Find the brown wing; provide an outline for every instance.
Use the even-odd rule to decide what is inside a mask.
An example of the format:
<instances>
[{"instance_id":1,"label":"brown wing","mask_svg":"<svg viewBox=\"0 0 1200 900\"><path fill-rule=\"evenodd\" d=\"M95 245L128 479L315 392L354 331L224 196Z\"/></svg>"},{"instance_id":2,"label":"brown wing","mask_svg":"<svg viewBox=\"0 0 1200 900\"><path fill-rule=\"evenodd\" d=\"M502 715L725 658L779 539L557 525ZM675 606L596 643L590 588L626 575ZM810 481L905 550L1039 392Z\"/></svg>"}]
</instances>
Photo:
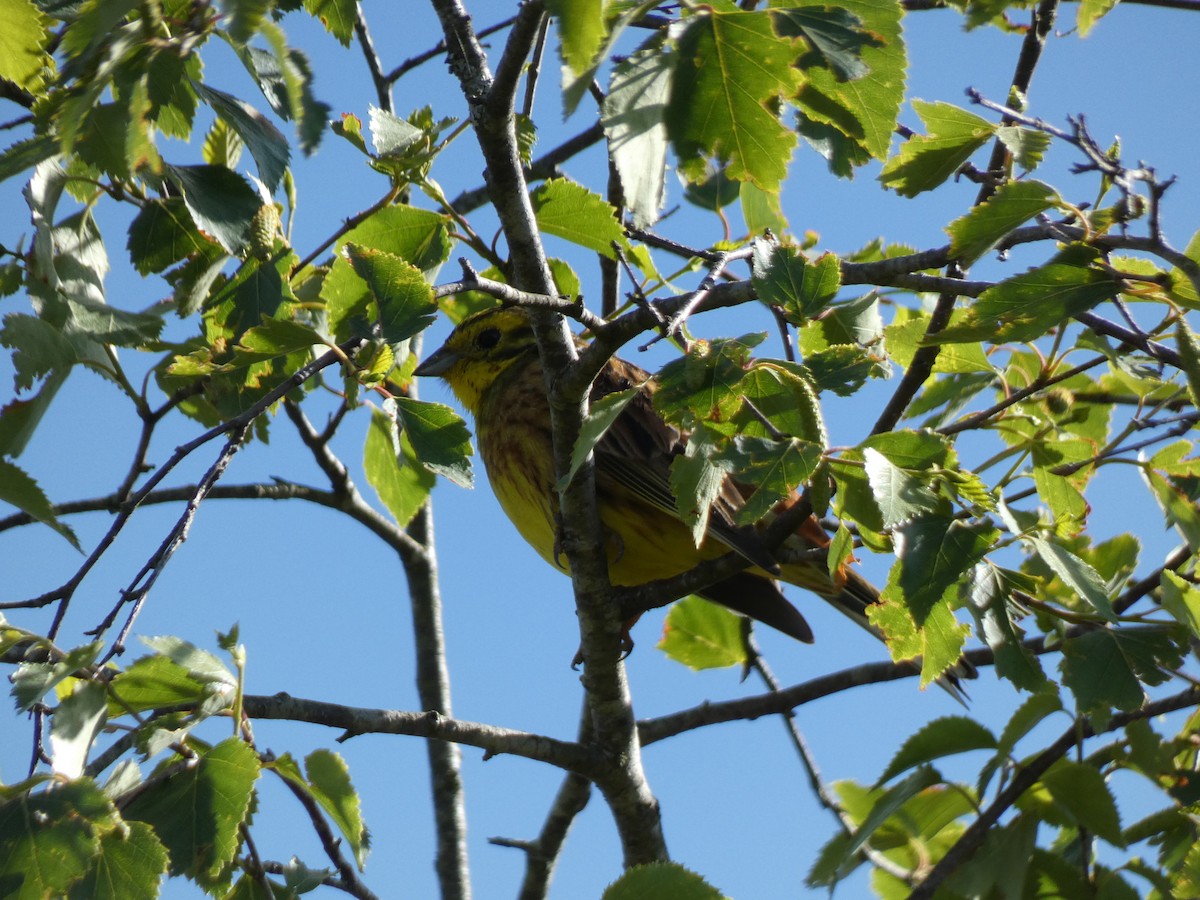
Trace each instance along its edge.
<instances>
[{"instance_id":1,"label":"brown wing","mask_svg":"<svg viewBox=\"0 0 1200 900\"><path fill-rule=\"evenodd\" d=\"M614 357L595 380L591 395L593 401L614 392L640 386L640 390L594 448L598 478L611 480L625 490L634 493L645 502L675 517L679 515L670 483L670 468L674 459L685 452L687 435L663 420L653 409L652 398L656 386L646 371L635 365ZM744 504L744 499L733 483L727 480L711 509L708 533L765 571L775 573L779 568L753 528L735 524L735 515Z\"/></svg>"}]
</instances>

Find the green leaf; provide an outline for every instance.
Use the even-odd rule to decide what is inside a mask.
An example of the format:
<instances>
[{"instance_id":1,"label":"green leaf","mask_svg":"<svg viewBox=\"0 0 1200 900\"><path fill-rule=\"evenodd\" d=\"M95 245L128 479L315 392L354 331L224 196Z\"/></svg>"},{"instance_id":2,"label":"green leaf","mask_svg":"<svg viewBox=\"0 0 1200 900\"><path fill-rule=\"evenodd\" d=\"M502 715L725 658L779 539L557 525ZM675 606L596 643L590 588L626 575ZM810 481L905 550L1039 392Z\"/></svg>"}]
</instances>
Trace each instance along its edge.
<instances>
[{"instance_id":1,"label":"green leaf","mask_svg":"<svg viewBox=\"0 0 1200 900\"><path fill-rule=\"evenodd\" d=\"M0 18L4 23L4 27L0 32L0 78L27 90L33 90L40 86L43 65L46 60L44 49L49 36L47 30L48 20L30 0L0 0Z\"/></svg>"},{"instance_id":2,"label":"green leaf","mask_svg":"<svg viewBox=\"0 0 1200 900\"><path fill-rule=\"evenodd\" d=\"M450 219L446 216L432 211L404 205L394 205L380 209L340 238L337 245L339 250L348 244L383 252L399 257L417 268L430 280L434 278L454 247L450 232Z\"/></svg>"},{"instance_id":3,"label":"green leaf","mask_svg":"<svg viewBox=\"0 0 1200 900\"><path fill-rule=\"evenodd\" d=\"M805 356L835 346L853 344L866 347L874 344L883 336L883 322L879 310L879 299L873 292L860 297L833 305L819 318L806 324L800 331L801 349Z\"/></svg>"},{"instance_id":4,"label":"green leaf","mask_svg":"<svg viewBox=\"0 0 1200 900\"><path fill-rule=\"evenodd\" d=\"M984 726L965 716L949 716L936 719L928 723L907 739L894 756L877 781L878 787L904 771L926 764L943 757L983 749L995 749L998 744L995 736Z\"/></svg>"},{"instance_id":5,"label":"green leaf","mask_svg":"<svg viewBox=\"0 0 1200 900\"><path fill-rule=\"evenodd\" d=\"M1175 479L1169 479L1148 468L1143 467L1142 474L1155 498L1164 512L1167 522L1177 530L1187 543L1193 553L1200 551L1200 510L1187 491L1183 490Z\"/></svg>"},{"instance_id":6,"label":"green leaf","mask_svg":"<svg viewBox=\"0 0 1200 900\"><path fill-rule=\"evenodd\" d=\"M324 344L321 335L313 328L300 322L287 319L265 319L263 323L246 331L239 340L238 349L239 361L258 361L285 356L298 351L307 351L314 345Z\"/></svg>"},{"instance_id":7,"label":"green leaf","mask_svg":"<svg viewBox=\"0 0 1200 900\"><path fill-rule=\"evenodd\" d=\"M161 882L168 869L168 855L166 850L148 825L140 822L125 822L121 828L112 830L102 835L98 852L85 878L73 885L69 894L70 900L153 900L159 896Z\"/></svg>"},{"instance_id":8,"label":"green leaf","mask_svg":"<svg viewBox=\"0 0 1200 900\"><path fill-rule=\"evenodd\" d=\"M214 694L223 692L220 682L197 679L183 666L164 656L153 655L140 658L113 677L110 686L115 699L109 706L109 716L115 717L130 713L178 705L189 706L198 705Z\"/></svg>"},{"instance_id":9,"label":"green leaf","mask_svg":"<svg viewBox=\"0 0 1200 900\"><path fill-rule=\"evenodd\" d=\"M203 886L216 887L228 881L228 867L240 845L239 828L246 822L260 766L254 749L239 738L228 738L200 755L194 764L181 768L166 779L138 793L122 810L126 819L145 822L152 828L169 853L171 876L185 875Z\"/></svg>"},{"instance_id":10,"label":"green leaf","mask_svg":"<svg viewBox=\"0 0 1200 900\"><path fill-rule=\"evenodd\" d=\"M728 423L743 405L740 384L749 364L752 349L766 337L762 333L734 339L694 342L685 356L672 361L662 368L656 377L659 388L653 395L653 404L656 411L670 422L691 431L701 421L720 431L729 431Z\"/></svg>"},{"instance_id":11,"label":"green leaf","mask_svg":"<svg viewBox=\"0 0 1200 900\"><path fill-rule=\"evenodd\" d=\"M710 8L685 20L685 29L678 42L675 70L667 111L668 129L680 161L680 168L693 182L703 175L707 158L728 164L727 175L737 181L750 181L770 192L778 192L796 139L769 105L779 98L792 95L797 75L792 66L798 52L792 41L776 35L768 12L715 11Z\"/></svg>"},{"instance_id":12,"label":"green leaf","mask_svg":"<svg viewBox=\"0 0 1200 900\"><path fill-rule=\"evenodd\" d=\"M45 319L18 313L10 313L3 319L3 326L0 330L0 345L13 349L12 360L14 371L14 385L17 391L29 390L39 379L52 373L59 373L64 376L80 360L74 345L61 331Z\"/></svg>"},{"instance_id":13,"label":"green leaf","mask_svg":"<svg viewBox=\"0 0 1200 900\"><path fill-rule=\"evenodd\" d=\"M588 416L581 425L579 434L572 451L571 464L569 469L555 486L555 491L560 491L570 484L577 472L599 441L629 403L639 394L640 386L610 393L591 404Z\"/></svg>"},{"instance_id":14,"label":"green leaf","mask_svg":"<svg viewBox=\"0 0 1200 900\"><path fill-rule=\"evenodd\" d=\"M359 869L362 869L369 846L368 833L361 814L360 799L351 782L347 765L341 756L328 750L318 749L309 754L304 760L310 791L338 827L350 846Z\"/></svg>"},{"instance_id":15,"label":"green leaf","mask_svg":"<svg viewBox=\"0 0 1200 900\"><path fill-rule=\"evenodd\" d=\"M250 222L262 204L262 198L240 175L223 166L198 165L194 166L172 166L166 166L165 172L183 192L186 205L197 226L220 243L227 252L237 255L247 248Z\"/></svg>"},{"instance_id":16,"label":"green leaf","mask_svg":"<svg viewBox=\"0 0 1200 900\"><path fill-rule=\"evenodd\" d=\"M860 850L885 823L909 801L924 791L942 782L941 776L933 768L922 766L905 779L899 782L885 792L877 799L870 812L855 833L845 850L847 858Z\"/></svg>"},{"instance_id":17,"label":"green leaf","mask_svg":"<svg viewBox=\"0 0 1200 900\"><path fill-rule=\"evenodd\" d=\"M742 433L759 437L784 435L812 442L823 448L828 445L829 440L815 386L805 368L780 361L759 360L753 363L737 387L746 405L753 405L753 412L744 407L737 416ZM759 420L760 416L765 418L774 432Z\"/></svg>"},{"instance_id":18,"label":"green leaf","mask_svg":"<svg viewBox=\"0 0 1200 900\"><path fill-rule=\"evenodd\" d=\"M1087 603L1108 621L1116 621L1116 614L1110 601L1108 587L1094 567L1059 543L1041 537L1029 537L1029 542L1039 557L1063 582L1072 592Z\"/></svg>"},{"instance_id":19,"label":"green leaf","mask_svg":"<svg viewBox=\"0 0 1200 900\"><path fill-rule=\"evenodd\" d=\"M10 677L13 686L12 694L19 711L26 711L42 700L46 693L81 669L93 665L101 649L100 642L94 642L70 650L54 663L21 663Z\"/></svg>"},{"instance_id":20,"label":"green leaf","mask_svg":"<svg viewBox=\"0 0 1200 900\"><path fill-rule=\"evenodd\" d=\"M357 0L304 0L304 7L310 14L319 19L326 29L345 47L349 47L353 35L357 9Z\"/></svg>"},{"instance_id":21,"label":"green leaf","mask_svg":"<svg viewBox=\"0 0 1200 900\"><path fill-rule=\"evenodd\" d=\"M695 670L727 667L744 664L746 660L746 647L742 632L741 617L698 596L689 596L673 604L665 620L663 635L657 647L671 658Z\"/></svg>"},{"instance_id":22,"label":"green leaf","mask_svg":"<svg viewBox=\"0 0 1200 900\"><path fill-rule=\"evenodd\" d=\"M132 263L141 275L162 272L172 265L195 255L207 253L212 244L199 233L182 199L169 198L164 200L152 199L145 202L129 228L127 245Z\"/></svg>"},{"instance_id":23,"label":"green leaf","mask_svg":"<svg viewBox=\"0 0 1200 900\"><path fill-rule=\"evenodd\" d=\"M106 694L104 686L96 682L79 682L69 695L63 698L54 712L50 740L53 770L60 777L71 779L81 777L94 739L105 722Z\"/></svg>"},{"instance_id":24,"label":"green leaf","mask_svg":"<svg viewBox=\"0 0 1200 900\"><path fill-rule=\"evenodd\" d=\"M1050 147L1051 137L1047 133L1030 128L1003 125L996 128L996 135L1012 155L1016 164L1026 171L1031 171L1039 165L1045 152Z\"/></svg>"},{"instance_id":25,"label":"green leaf","mask_svg":"<svg viewBox=\"0 0 1200 900\"><path fill-rule=\"evenodd\" d=\"M895 321L883 329L888 357L904 369L909 367L928 329L930 317L927 313L915 313L903 307L897 313ZM993 373L995 369L984 352L980 342L943 344L934 363L933 372L958 374ZM951 315L950 326L960 323L967 315L967 310L959 309ZM926 386L925 393L929 394L930 386Z\"/></svg>"},{"instance_id":26,"label":"green leaf","mask_svg":"<svg viewBox=\"0 0 1200 900\"><path fill-rule=\"evenodd\" d=\"M793 324L802 324L822 312L832 303L840 289L840 262L836 256L826 253L811 263L797 248L761 240L754 243L753 272L752 282L760 300L767 304L781 308Z\"/></svg>"},{"instance_id":27,"label":"green leaf","mask_svg":"<svg viewBox=\"0 0 1200 900\"><path fill-rule=\"evenodd\" d=\"M707 531L712 505L719 495L726 477L732 469L731 465L714 457L710 430L701 428L690 436L684 455L676 455L671 464L670 473L671 490L675 497L676 507L681 519L691 530L694 543L699 547Z\"/></svg>"},{"instance_id":28,"label":"green leaf","mask_svg":"<svg viewBox=\"0 0 1200 900\"><path fill-rule=\"evenodd\" d=\"M43 135L17 141L0 152L0 181L29 171L59 153L59 144L52 136ZM27 0L14 0L14 2L27 2Z\"/></svg>"},{"instance_id":29,"label":"green leaf","mask_svg":"<svg viewBox=\"0 0 1200 900\"><path fill-rule=\"evenodd\" d=\"M1080 37L1087 37L1097 22L1117 5L1118 0L1081 0L1077 13L1077 27Z\"/></svg>"},{"instance_id":30,"label":"green leaf","mask_svg":"<svg viewBox=\"0 0 1200 900\"><path fill-rule=\"evenodd\" d=\"M312 71L307 59L302 52L288 46L281 30L273 22L264 22L260 30L271 47L270 51L248 46L239 49L239 56L275 112L284 120L295 121L302 151L308 156L315 151L326 128L332 109L326 104L316 100L312 93Z\"/></svg>"},{"instance_id":31,"label":"green leaf","mask_svg":"<svg viewBox=\"0 0 1200 900\"><path fill-rule=\"evenodd\" d=\"M1160 600L1163 608L1189 629L1193 638L1200 638L1200 589L1171 570L1164 569L1160 576L1161 595Z\"/></svg>"},{"instance_id":32,"label":"green leaf","mask_svg":"<svg viewBox=\"0 0 1200 900\"><path fill-rule=\"evenodd\" d=\"M564 63L569 70L577 74L587 69L604 42L606 31L604 12L604 0L547 0L546 10L557 20L560 49Z\"/></svg>"},{"instance_id":33,"label":"green leaf","mask_svg":"<svg viewBox=\"0 0 1200 900\"><path fill-rule=\"evenodd\" d=\"M803 37L814 49L824 66L830 70L843 82L862 78L870 70L862 58L862 51L869 46L883 46L880 39L863 28L862 20L848 10L823 6L802 6L772 10L776 29L780 35L788 37Z\"/></svg>"},{"instance_id":34,"label":"green leaf","mask_svg":"<svg viewBox=\"0 0 1200 900\"><path fill-rule=\"evenodd\" d=\"M918 625L923 624L926 617L950 587L956 584L990 549L998 537L998 531L987 523L968 523L958 519L939 516L927 516L898 527L896 537L897 562L893 568L895 578L890 578L884 594L901 600L908 607Z\"/></svg>"},{"instance_id":35,"label":"green leaf","mask_svg":"<svg viewBox=\"0 0 1200 900\"><path fill-rule=\"evenodd\" d=\"M671 90L674 60L657 46L637 52L614 67L609 89L603 105L601 122L607 138L611 157L620 177L625 203L636 228L647 228L655 222L665 201L666 160L668 137L664 118L666 105Z\"/></svg>"},{"instance_id":36,"label":"green leaf","mask_svg":"<svg viewBox=\"0 0 1200 900\"><path fill-rule=\"evenodd\" d=\"M397 398L397 410L402 427L422 465L461 487L468 488L474 486L470 459L472 452L469 432L461 418L445 405L406 398Z\"/></svg>"},{"instance_id":37,"label":"green leaf","mask_svg":"<svg viewBox=\"0 0 1200 900\"><path fill-rule=\"evenodd\" d=\"M864 77L849 81L840 80L838 71L824 65L808 65L803 68L801 87L793 100L799 111L798 124L800 132L811 145L828 160L831 170L842 176L851 176L853 168L873 158L882 160L886 157L905 95L907 60L901 31L902 5L895 0L841 0L835 9L854 15L862 24L861 30L872 38L854 49L869 73ZM803 7L830 8L824 0L789 0L788 7L792 9Z\"/></svg>"},{"instance_id":38,"label":"green leaf","mask_svg":"<svg viewBox=\"0 0 1200 900\"><path fill-rule=\"evenodd\" d=\"M217 117L205 137L202 146L202 156L205 163L212 165L220 165L236 170L244 146L242 140L225 119Z\"/></svg>"},{"instance_id":39,"label":"green leaf","mask_svg":"<svg viewBox=\"0 0 1200 900\"><path fill-rule=\"evenodd\" d=\"M721 455L723 459L728 460L738 475L738 481L754 487L754 493L737 513L737 521L743 525L756 522L769 512L777 502L790 498L795 490L812 478L822 458L823 448L812 442L790 437L777 440L744 434L739 434Z\"/></svg>"},{"instance_id":40,"label":"green leaf","mask_svg":"<svg viewBox=\"0 0 1200 900\"><path fill-rule=\"evenodd\" d=\"M239 339L241 333L274 316L284 301L284 292L287 287L280 269L286 274L290 269L294 254L273 261L262 261L253 256L246 259L234 274L207 301L206 307L221 310L225 317L225 324Z\"/></svg>"},{"instance_id":41,"label":"green leaf","mask_svg":"<svg viewBox=\"0 0 1200 900\"><path fill-rule=\"evenodd\" d=\"M562 178L547 180L532 193L531 200L538 225L544 231L612 259L616 258L612 243L625 244L623 229L617 219L613 207L601 197L576 183Z\"/></svg>"},{"instance_id":42,"label":"green leaf","mask_svg":"<svg viewBox=\"0 0 1200 900\"><path fill-rule=\"evenodd\" d=\"M925 514L936 513L944 507L945 500L931 489L923 478L908 472L895 465L885 456L872 448L864 448L864 454L867 477L874 497L882 515L884 527L890 527L908 522Z\"/></svg>"},{"instance_id":43,"label":"green leaf","mask_svg":"<svg viewBox=\"0 0 1200 900\"><path fill-rule=\"evenodd\" d=\"M1049 791L1054 800L1069 811L1081 829L1085 829L1116 846L1124 846L1119 816L1115 801L1102 773L1092 765L1061 759L1043 775L1040 781Z\"/></svg>"},{"instance_id":44,"label":"green leaf","mask_svg":"<svg viewBox=\"0 0 1200 900\"><path fill-rule=\"evenodd\" d=\"M257 33L274 5L274 0L239 0L228 5L228 17L225 23L226 30L231 40L237 44L245 44Z\"/></svg>"},{"instance_id":45,"label":"green leaf","mask_svg":"<svg viewBox=\"0 0 1200 900\"><path fill-rule=\"evenodd\" d=\"M925 124L928 134L915 136L902 145L899 153L886 163L879 177L882 183L904 197L913 197L938 186L954 175L965 161L994 135L994 126L986 120L950 104L913 100L912 106Z\"/></svg>"},{"instance_id":46,"label":"green leaf","mask_svg":"<svg viewBox=\"0 0 1200 900\"><path fill-rule=\"evenodd\" d=\"M674 862L658 862L634 866L624 872L622 876L608 886L602 896L602 900L648 900L652 898L670 898L674 900L728 900L721 892L713 887L698 874Z\"/></svg>"},{"instance_id":47,"label":"green leaf","mask_svg":"<svg viewBox=\"0 0 1200 900\"><path fill-rule=\"evenodd\" d=\"M216 655L199 648L187 641L175 636L145 636L140 639L144 644L184 669L190 677L203 684L210 684L233 688L237 683L237 678Z\"/></svg>"},{"instance_id":48,"label":"green leaf","mask_svg":"<svg viewBox=\"0 0 1200 900\"><path fill-rule=\"evenodd\" d=\"M401 528L406 527L425 502L436 479L416 458L409 448L397 447L393 421L383 412L376 410L372 414L363 454L363 464L366 477L384 505Z\"/></svg>"},{"instance_id":49,"label":"green leaf","mask_svg":"<svg viewBox=\"0 0 1200 900\"><path fill-rule=\"evenodd\" d=\"M1003 184L983 203L972 208L970 212L951 223L946 229L951 238L950 254L966 266L971 265L1014 229L1053 206L1057 200L1057 193L1049 186L1037 180L1010 181Z\"/></svg>"},{"instance_id":50,"label":"green leaf","mask_svg":"<svg viewBox=\"0 0 1200 900\"><path fill-rule=\"evenodd\" d=\"M1200 338L1190 329L1185 318L1181 316L1178 321L1176 331L1176 341L1179 354L1187 380L1189 393L1194 406L1200 406Z\"/></svg>"},{"instance_id":51,"label":"green leaf","mask_svg":"<svg viewBox=\"0 0 1200 900\"><path fill-rule=\"evenodd\" d=\"M1080 710L1086 713L1104 712L1112 708L1127 710L1137 709L1145 701L1145 694L1141 683L1111 630L1098 629L1063 641L1062 679L1075 696Z\"/></svg>"},{"instance_id":52,"label":"green leaf","mask_svg":"<svg viewBox=\"0 0 1200 900\"><path fill-rule=\"evenodd\" d=\"M72 529L57 518L53 506L35 480L15 464L6 459L0 458L0 501L8 503L59 533L77 550L83 551Z\"/></svg>"},{"instance_id":53,"label":"green leaf","mask_svg":"<svg viewBox=\"0 0 1200 900\"><path fill-rule=\"evenodd\" d=\"M272 195L280 183L289 163L290 151L287 139L265 116L248 103L227 93L197 82L194 88L236 133L242 140L256 162L259 177Z\"/></svg>"},{"instance_id":54,"label":"green leaf","mask_svg":"<svg viewBox=\"0 0 1200 900\"><path fill-rule=\"evenodd\" d=\"M1047 264L1006 280L984 291L971 307L969 318L959 325L951 326L932 339L933 344L983 340L994 343L1035 340L1072 316L1090 309L1116 296L1120 287L1108 272L1093 265L1098 259L1098 251L1081 245L1072 245L1065 248Z\"/></svg>"},{"instance_id":55,"label":"green leaf","mask_svg":"<svg viewBox=\"0 0 1200 900\"><path fill-rule=\"evenodd\" d=\"M973 569L966 594L970 608L977 620L977 632L993 652L997 673L1022 690L1037 691L1047 686L1047 678L1037 657L1021 645L1023 633L1014 620L1013 609L1009 603L1014 588L1029 591L1028 579L1018 573L1008 571L986 563L979 563Z\"/></svg>"},{"instance_id":56,"label":"green leaf","mask_svg":"<svg viewBox=\"0 0 1200 900\"><path fill-rule=\"evenodd\" d=\"M366 282L378 306L382 340L392 344L406 340L418 334L430 325L436 316L437 308L432 289L420 269L401 258L388 252L346 243L344 251L356 274Z\"/></svg>"},{"instance_id":57,"label":"green leaf","mask_svg":"<svg viewBox=\"0 0 1200 900\"><path fill-rule=\"evenodd\" d=\"M110 800L89 778L57 784L38 792L21 792L0 804L0 889L12 900L38 900L66 895L69 888L86 874L100 848L100 835L113 829L117 816Z\"/></svg>"}]
</instances>

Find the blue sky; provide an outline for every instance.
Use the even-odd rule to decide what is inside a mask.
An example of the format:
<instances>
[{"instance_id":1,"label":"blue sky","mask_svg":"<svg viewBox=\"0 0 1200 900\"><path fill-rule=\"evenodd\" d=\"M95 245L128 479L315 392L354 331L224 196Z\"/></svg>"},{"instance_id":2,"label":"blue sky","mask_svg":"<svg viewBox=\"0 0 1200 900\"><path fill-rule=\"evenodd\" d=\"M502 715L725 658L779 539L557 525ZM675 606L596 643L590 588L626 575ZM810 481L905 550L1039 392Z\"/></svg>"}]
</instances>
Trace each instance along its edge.
<instances>
[{"instance_id":1,"label":"blue sky","mask_svg":"<svg viewBox=\"0 0 1200 900\"><path fill-rule=\"evenodd\" d=\"M359 525L299 503L208 502L138 621L137 634L178 634L213 650L215 633L238 621L249 655L248 688L370 707L417 709L406 589L398 561ZM539 560L499 513L480 467L475 491L439 484L433 497L455 715L562 737L574 736L581 698L578 676L568 665L578 643L568 581ZM800 897L804 873L836 825L816 804L778 722L766 720L707 728L646 749L647 776L661 802L670 852L733 898ZM1030 94L1030 112L1061 126L1067 115L1084 112L1101 145L1120 133L1127 160L1142 159L1180 180L1167 196L1163 225L1178 247L1200 226L1199 119L1189 111L1200 77L1194 62L1197 20L1185 12L1128 6L1115 10L1086 41L1071 33L1052 36ZM416 738L358 737L339 747L363 796L374 845L365 880L382 896L433 896L432 835L424 747ZM942 226L968 208L977 189L966 181L910 202L880 191L869 166L852 182L834 180L814 153L800 147L782 201L795 230L820 232L821 247L846 254L879 236L925 248L946 242ZM77 371L20 462L56 501L104 495L123 472L136 439L136 424L111 385ZM902 737L933 717L962 712L947 696L906 681L855 692L799 710L798 720L827 779L875 780ZM464 765L475 895L484 900L513 896L522 874L521 852L489 845L487 837L533 838L560 778L539 764L467 750ZM987 28L964 35L955 13L940 10L907 16L911 96L963 104L969 85L998 100L1005 96L1019 40ZM304 255L343 220L377 200L387 186L348 145L329 134L314 159L295 161L300 200L293 242ZM760 690L729 671L692 673L655 652L662 613L640 622L628 673L640 718ZM792 590L818 636L811 648L761 629L758 640L783 684L884 656L882 648L822 605ZM180 510L156 506L142 511L86 582L70 613L67 634L94 624L157 545ZM568 841L551 896L594 897L619 871L620 855L609 813L595 796ZM1 601L36 595L62 582L80 558L49 530L29 528L0 535ZM318 97L365 120L374 95L364 64L305 18L285 19L289 39L312 57ZM1093 498L1096 537L1130 529L1144 540L1144 570L1174 545L1142 485L1131 475L1119 474ZM255 833L263 856L321 865L323 857L292 798L266 781ZM234 458L226 484L283 478L322 486L322 477L281 418L268 448L256 444ZM436 21L424 4L365 6L385 69L437 42ZM394 89L398 114L432 103L436 115L464 115L464 106L441 61L407 74ZM109 234L109 301L127 309L141 309L167 293L162 281L140 281L127 269L122 234ZM864 437L889 382L827 409L834 444L852 444ZM450 195L479 183L482 165L469 133L439 160L432 172ZM260 723L255 728L259 747L301 756L338 736L318 727ZM552 65L539 92L539 152L589 124L588 109L561 125ZM986 671L972 690L971 714L998 730L1020 698ZM225 48L213 41L206 56L209 83L267 108ZM1057 145L1041 175L1073 200L1090 199L1093 186L1065 173L1078 156ZM28 733L10 720L0 744L0 778L14 782L28 766ZM663 230L696 246L720 239L719 222L681 210ZM335 446L369 496L360 469L366 414L347 423ZM29 217L14 180L0 184L4 241ZM595 188L603 185L604 161L598 149L566 165L569 174ZM161 462L199 426L178 421L157 437L152 458ZM86 549L107 529L107 515L92 513L73 522ZM557 243L550 250L571 259L594 299L597 274L593 262ZM195 479L216 455L215 445L196 454L171 481ZM509 3L470 3L480 26L507 15ZM768 330L767 318L743 310L727 331ZM981 261L975 275L1002 278L1023 264ZM422 384L422 398L454 404L441 384ZM0 402L12 391L7 358L0 363ZM198 889L172 882L165 897L200 897ZM866 574L882 581L887 563L869 559ZM18 297L0 299L0 313L25 309ZM44 616L11 616L19 624L44 628ZM681 203L681 190L671 178L669 205ZM862 881L850 884L841 896L862 895ZM667 357L661 355L636 361L652 369ZM452 262L442 280L458 277ZM447 333L439 322L429 340Z\"/></svg>"}]
</instances>

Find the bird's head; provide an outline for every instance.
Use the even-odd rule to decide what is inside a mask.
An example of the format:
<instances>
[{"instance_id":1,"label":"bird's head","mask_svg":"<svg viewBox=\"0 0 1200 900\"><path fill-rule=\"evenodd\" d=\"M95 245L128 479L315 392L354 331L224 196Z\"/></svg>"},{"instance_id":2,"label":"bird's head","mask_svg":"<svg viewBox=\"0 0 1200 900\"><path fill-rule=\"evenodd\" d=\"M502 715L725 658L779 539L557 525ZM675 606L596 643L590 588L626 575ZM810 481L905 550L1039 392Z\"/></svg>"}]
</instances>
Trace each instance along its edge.
<instances>
[{"instance_id":1,"label":"bird's head","mask_svg":"<svg viewBox=\"0 0 1200 900\"><path fill-rule=\"evenodd\" d=\"M422 376L437 376L446 380L463 405L474 414L479 411L484 391L509 367L537 353L536 339L527 314L519 308L494 307L470 316L459 323L444 344L417 367L415 374Z\"/></svg>"}]
</instances>

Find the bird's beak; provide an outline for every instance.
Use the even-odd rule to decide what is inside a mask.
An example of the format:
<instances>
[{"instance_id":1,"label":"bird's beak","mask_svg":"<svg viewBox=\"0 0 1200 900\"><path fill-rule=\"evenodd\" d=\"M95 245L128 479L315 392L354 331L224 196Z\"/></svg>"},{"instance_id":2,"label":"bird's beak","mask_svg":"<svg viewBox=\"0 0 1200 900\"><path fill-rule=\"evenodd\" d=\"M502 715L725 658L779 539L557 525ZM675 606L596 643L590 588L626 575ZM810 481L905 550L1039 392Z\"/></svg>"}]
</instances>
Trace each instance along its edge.
<instances>
[{"instance_id":1,"label":"bird's beak","mask_svg":"<svg viewBox=\"0 0 1200 900\"><path fill-rule=\"evenodd\" d=\"M416 376L441 376L447 373L460 358L460 354L446 346L442 346L426 359L413 371Z\"/></svg>"}]
</instances>

